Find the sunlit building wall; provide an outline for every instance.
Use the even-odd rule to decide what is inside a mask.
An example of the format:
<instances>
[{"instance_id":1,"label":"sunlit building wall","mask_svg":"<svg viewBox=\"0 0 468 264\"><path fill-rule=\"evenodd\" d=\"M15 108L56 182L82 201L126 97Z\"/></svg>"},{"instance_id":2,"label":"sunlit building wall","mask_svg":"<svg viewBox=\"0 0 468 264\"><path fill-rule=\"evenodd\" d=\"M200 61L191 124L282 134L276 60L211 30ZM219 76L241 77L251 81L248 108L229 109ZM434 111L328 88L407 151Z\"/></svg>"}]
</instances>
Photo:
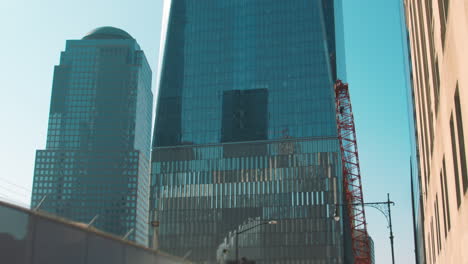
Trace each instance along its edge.
<instances>
[{"instance_id":1,"label":"sunlit building wall","mask_svg":"<svg viewBox=\"0 0 468 264\"><path fill-rule=\"evenodd\" d=\"M465 143L466 141L468 109L466 105L468 78L466 71L468 67L468 51L466 47L468 43L468 5L466 1L444 0L405 0L406 22L408 27L411 58L411 79L412 119L414 119L415 163L418 169L413 172L416 215L416 250L419 263L468 263L468 254L464 246L468 240L468 194L468 174Z\"/></svg>"}]
</instances>

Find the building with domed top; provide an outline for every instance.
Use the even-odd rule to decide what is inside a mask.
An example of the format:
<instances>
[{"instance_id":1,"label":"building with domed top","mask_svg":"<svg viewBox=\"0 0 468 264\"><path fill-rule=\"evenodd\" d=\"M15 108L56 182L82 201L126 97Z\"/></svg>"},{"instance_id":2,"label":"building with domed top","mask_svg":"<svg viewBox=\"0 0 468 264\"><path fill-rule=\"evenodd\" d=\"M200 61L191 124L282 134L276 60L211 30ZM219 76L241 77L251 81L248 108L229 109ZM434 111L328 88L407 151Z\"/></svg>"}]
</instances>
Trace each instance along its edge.
<instances>
[{"instance_id":1,"label":"building with domed top","mask_svg":"<svg viewBox=\"0 0 468 264\"><path fill-rule=\"evenodd\" d=\"M31 206L75 221L87 223L94 219L93 226L104 231L129 238L143 245L147 245L148 235L148 192L150 169L149 155L150 151L152 111L151 71L143 51L133 37L123 30L112 27L100 27L87 34L80 40L67 40L65 51L61 53L60 63L54 70L46 148L36 152L36 158Z\"/></svg>"}]
</instances>

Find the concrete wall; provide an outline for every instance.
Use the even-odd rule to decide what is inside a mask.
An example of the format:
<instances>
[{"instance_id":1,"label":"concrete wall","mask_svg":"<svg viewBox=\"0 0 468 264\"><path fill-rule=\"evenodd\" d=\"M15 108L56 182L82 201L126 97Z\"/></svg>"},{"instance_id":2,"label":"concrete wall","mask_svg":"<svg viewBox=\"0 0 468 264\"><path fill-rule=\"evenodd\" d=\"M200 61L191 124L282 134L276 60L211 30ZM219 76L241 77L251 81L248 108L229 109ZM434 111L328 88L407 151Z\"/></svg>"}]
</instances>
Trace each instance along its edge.
<instances>
[{"instance_id":1,"label":"concrete wall","mask_svg":"<svg viewBox=\"0 0 468 264\"><path fill-rule=\"evenodd\" d=\"M0 202L0 263L29 264L100 264L104 263L123 264L166 264L189 263L179 258L170 256L161 252L149 249L88 227L84 224L64 220Z\"/></svg>"}]
</instances>

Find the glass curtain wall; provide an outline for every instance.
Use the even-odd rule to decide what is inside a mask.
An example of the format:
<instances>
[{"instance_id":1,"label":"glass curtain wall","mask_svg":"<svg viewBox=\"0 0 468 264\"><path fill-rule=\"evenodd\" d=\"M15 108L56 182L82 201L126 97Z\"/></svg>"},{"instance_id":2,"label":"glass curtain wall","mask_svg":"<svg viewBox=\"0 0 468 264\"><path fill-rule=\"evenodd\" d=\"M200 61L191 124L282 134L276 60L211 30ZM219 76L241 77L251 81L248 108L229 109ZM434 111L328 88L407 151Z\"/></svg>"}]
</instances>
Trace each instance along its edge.
<instances>
[{"instance_id":1,"label":"glass curtain wall","mask_svg":"<svg viewBox=\"0 0 468 264\"><path fill-rule=\"evenodd\" d=\"M336 55L344 56L343 43L337 49L335 34L344 28L335 26L335 13L341 15L341 10L335 10L334 1L308 1L247 0L233 1L208 0L202 1L178 0L170 2L159 84L158 103L153 141L151 187L151 207L154 218L160 222L158 239L161 249L203 263L215 263L217 249L231 231L241 228L252 218L266 220L277 219L279 224L255 229L245 235L254 235L263 239L240 240L240 256L261 263L315 263L321 261L328 263L344 263L342 222L333 221L334 204L341 200L341 162L339 144L337 139L333 85L338 73L344 77L344 60Z\"/></svg>"},{"instance_id":2,"label":"glass curtain wall","mask_svg":"<svg viewBox=\"0 0 468 264\"><path fill-rule=\"evenodd\" d=\"M106 27L95 30L80 40L68 40L65 52L61 53L60 64L55 67L48 128L46 149L37 151L36 157L31 207L35 207L44 199L40 209L74 220L87 223L97 216L94 227L122 236L133 229L130 238L146 245L148 237L148 217L152 105L151 78L151 71L144 54L137 43L129 34L117 28Z\"/></svg>"}]
</instances>

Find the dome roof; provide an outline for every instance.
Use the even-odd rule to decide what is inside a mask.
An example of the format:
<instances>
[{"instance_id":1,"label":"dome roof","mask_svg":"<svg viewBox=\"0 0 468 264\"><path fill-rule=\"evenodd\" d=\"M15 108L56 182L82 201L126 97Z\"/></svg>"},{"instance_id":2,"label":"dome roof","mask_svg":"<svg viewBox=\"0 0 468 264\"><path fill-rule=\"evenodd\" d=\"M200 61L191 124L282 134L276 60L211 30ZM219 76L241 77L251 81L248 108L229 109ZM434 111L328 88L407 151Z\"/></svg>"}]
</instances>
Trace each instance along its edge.
<instances>
[{"instance_id":1,"label":"dome roof","mask_svg":"<svg viewBox=\"0 0 468 264\"><path fill-rule=\"evenodd\" d=\"M100 27L93 30L86 34L83 38L84 40L97 39L133 39L131 35L126 32L125 31L118 28L106 26L107 27Z\"/></svg>"}]
</instances>

